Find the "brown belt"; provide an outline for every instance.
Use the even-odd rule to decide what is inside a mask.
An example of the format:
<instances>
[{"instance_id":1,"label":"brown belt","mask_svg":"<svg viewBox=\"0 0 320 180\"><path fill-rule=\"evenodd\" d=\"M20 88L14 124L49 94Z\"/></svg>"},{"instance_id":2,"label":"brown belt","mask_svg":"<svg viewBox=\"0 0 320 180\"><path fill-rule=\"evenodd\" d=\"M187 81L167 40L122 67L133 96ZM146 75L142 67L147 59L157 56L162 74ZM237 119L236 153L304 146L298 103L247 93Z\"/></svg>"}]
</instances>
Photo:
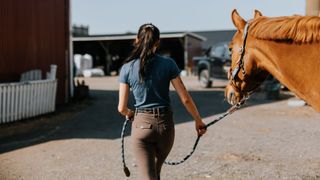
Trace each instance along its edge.
<instances>
[{"instance_id":1,"label":"brown belt","mask_svg":"<svg viewBox=\"0 0 320 180\"><path fill-rule=\"evenodd\" d=\"M136 113L142 113L155 114L164 113L172 110L170 109L172 108L166 107L160 107L158 108L138 108L136 109Z\"/></svg>"}]
</instances>

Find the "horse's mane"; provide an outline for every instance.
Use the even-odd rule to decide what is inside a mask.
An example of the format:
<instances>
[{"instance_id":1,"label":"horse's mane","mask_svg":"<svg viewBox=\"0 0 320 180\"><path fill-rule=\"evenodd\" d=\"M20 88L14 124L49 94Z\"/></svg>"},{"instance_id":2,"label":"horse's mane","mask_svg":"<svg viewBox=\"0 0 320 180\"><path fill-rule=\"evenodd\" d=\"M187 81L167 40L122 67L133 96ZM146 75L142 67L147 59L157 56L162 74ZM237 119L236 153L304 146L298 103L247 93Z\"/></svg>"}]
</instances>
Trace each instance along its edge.
<instances>
[{"instance_id":1,"label":"horse's mane","mask_svg":"<svg viewBox=\"0 0 320 180\"><path fill-rule=\"evenodd\" d=\"M314 16L287 16L270 18L262 16L252 20L250 23L249 34L259 39L279 41L289 41L297 43L305 43L320 42L320 17Z\"/></svg>"}]
</instances>

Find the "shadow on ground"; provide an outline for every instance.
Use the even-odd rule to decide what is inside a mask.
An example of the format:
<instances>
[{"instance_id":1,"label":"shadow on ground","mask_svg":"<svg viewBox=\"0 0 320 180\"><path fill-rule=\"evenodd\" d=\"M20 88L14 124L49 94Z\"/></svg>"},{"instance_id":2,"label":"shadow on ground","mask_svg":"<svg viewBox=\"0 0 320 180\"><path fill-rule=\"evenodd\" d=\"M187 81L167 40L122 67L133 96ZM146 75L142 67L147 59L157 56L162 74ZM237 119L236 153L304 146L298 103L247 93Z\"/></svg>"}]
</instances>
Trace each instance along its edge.
<instances>
[{"instance_id":1,"label":"shadow on ground","mask_svg":"<svg viewBox=\"0 0 320 180\"><path fill-rule=\"evenodd\" d=\"M92 90L90 92L90 99L85 101L85 103L74 105L79 108L68 107L71 111L64 111L58 112L52 115L32 119L16 123L0 126L0 154L21 148L30 146L54 140L75 139L92 139L115 139L120 138L120 133L124 119L117 111L118 95L118 91ZM224 112L231 106L224 101L224 93L223 89L218 88L211 91L191 91L190 93L194 100L203 118L210 117ZM176 92L172 91L170 95L174 112L174 119L176 124L188 122L193 120L182 105ZM252 99L254 100L248 102L244 108L258 104L271 103L274 101ZM133 107L133 100L132 97L129 101L129 107Z\"/></svg>"}]
</instances>

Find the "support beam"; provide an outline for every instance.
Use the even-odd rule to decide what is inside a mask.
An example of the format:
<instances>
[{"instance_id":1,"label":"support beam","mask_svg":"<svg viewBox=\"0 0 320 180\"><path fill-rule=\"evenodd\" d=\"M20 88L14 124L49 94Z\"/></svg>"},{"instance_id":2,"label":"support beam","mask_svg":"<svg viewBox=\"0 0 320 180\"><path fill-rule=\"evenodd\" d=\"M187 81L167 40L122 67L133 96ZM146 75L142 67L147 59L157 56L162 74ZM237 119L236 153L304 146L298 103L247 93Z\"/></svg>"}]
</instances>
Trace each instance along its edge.
<instances>
[{"instance_id":1,"label":"support beam","mask_svg":"<svg viewBox=\"0 0 320 180\"><path fill-rule=\"evenodd\" d=\"M306 0L306 15L309 16L319 16L320 14L319 15L320 11L320 0Z\"/></svg>"}]
</instances>

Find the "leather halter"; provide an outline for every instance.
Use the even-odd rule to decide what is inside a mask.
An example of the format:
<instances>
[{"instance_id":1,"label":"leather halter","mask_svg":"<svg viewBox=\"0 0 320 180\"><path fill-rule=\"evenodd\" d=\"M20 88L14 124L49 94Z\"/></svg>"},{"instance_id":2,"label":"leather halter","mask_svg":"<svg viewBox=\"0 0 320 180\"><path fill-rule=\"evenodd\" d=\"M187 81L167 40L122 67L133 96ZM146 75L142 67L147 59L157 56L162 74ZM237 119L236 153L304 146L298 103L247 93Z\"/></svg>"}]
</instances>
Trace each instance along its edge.
<instances>
[{"instance_id":1,"label":"leather halter","mask_svg":"<svg viewBox=\"0 0 320 180\"><path fill-rule=\"evenodd\" d=\"M245 51L245 47L247 38L249 23L246 23L245 28L244 26L244 30L243 39L244 39L243 44L240 49L239 51L240 57L237 62L237 66L238 65L232 72L231 80L233 81L240 70L241 68L243 76L247 75L246 74L244 67L243 56L244 58Z\"/></svg>"},{"instance_id":2,"label":"leather halter","mask_svg":"<svg viewBox=\"0 0 320 180\"><path fill-rule=\"evenodd\" d=\"M248 21L245 25L244 29L243 40L244 38L242 46L240 48L239 52L240 56L236 63L237 63L237 65L234 70L230 69L231 74L230 81L230 85L237 91L243 94L245 94L241 89L240 87L237 87L235 79L241 69L241 71L244 78L246 75L246 73L244 67L244 60L243 60L245 52L245 48L248 32L249 24Z\"/></svg>"},{"instance_id":3,"label":"leather halter","mask_svg":"<svg viewBox=\"0 0 320 180\"><path fill-rule=\"evenodd\" d=\"M243 38L243 43L238 53L240 54L240 56L237 62L236 61L237 65L234 70L230 69L231 75L230 80L230 84L235 90L239 92L245 96L248 96L253 93L253 91L257 89L260 86L261 82L259 82L255 81L256 86L247 92L243 92L240 87L239 88L236 84L236 80L235 79L239 72L241 70L243 77L246 77L246 72L244 67L244 63L245 47L247 39L248 34L249 22L248 22L245 24Z\"/></svg>"}]
</instances>

